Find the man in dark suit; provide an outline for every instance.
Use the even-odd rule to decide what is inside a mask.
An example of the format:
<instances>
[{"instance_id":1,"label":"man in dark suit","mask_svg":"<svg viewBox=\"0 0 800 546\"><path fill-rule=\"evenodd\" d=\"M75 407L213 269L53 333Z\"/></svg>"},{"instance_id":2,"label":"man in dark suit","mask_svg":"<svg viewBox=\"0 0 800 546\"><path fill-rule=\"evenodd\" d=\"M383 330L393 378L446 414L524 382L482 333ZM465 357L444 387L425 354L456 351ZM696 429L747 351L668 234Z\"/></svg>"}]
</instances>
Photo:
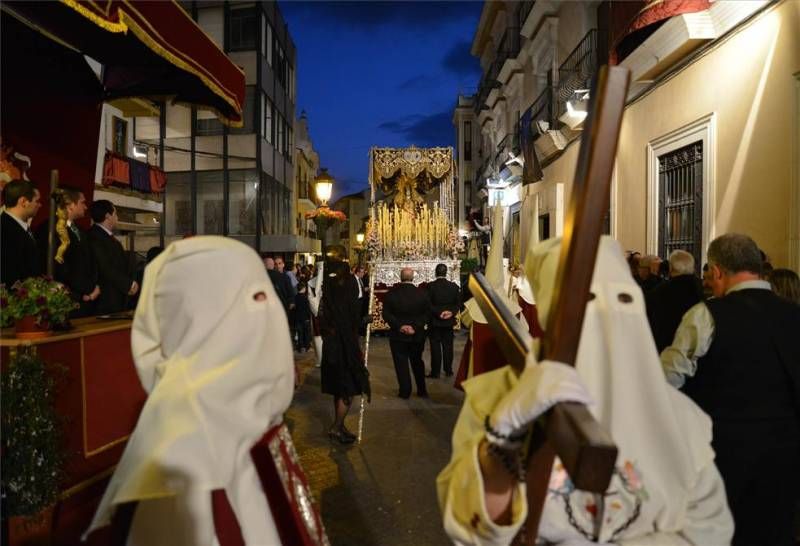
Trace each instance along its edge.
<instances>
[{"instance_id":1,"label":"man in dark suit","mask_svg":"<svg viewBox=\"0 0 800 546\"><path fill-rule=\"evenodd\" d=\"M453 375L452 365L453 359L453 329L460 306L460 288L454 283L447 280L447 266L443 264L438 264L435 269L436 279L427 286L432 312L429 331L431 366L430 378L438 378L443 364L445 375L449 377Z\"/></svg>"},{"instance_id":2,"label":"man in dark suit","mask_svg":"<svg viewBox=\"0 0 800 546\"><path fill-rule=\"evenodd\" d=\"M425 337L425 327L431 313L431 304L426 292L413 285L414 271L410 268L403 268L400 275L401 283L393 287L385 298L383 306L383 317L390 327L390 346L399 386L399 397L409 399L411 392L411 384L409 374L409 362L416 382L418 397L428 397L425 381L424 363L422 359Z\"/></svg>"},{"instance_id":3,"label":"man in dark suit","mask_svg":"<svg viewBox=\"0 0 800 546\"><path fill-rule=\"evenodd\" d=\"M683 250L674 250L668 258L670 279L645 294L645 298L648 318L655 342L659 353L671 344L676 331L684 314L692 307L703 299L703 288L700 279L695 276L695 264L693 255Z\"/></svg>"},{"instance_id":4,"label":"man in dark suit","mask_svg":"<svg viewBox=\"0 0 800 546\"><path fill-rule=\"evenodd\" d=\"M127 306L128 297L135 295L139 289L138 283L134 280L129 261L121 244L113 235L113 230L118 222L117 212L113 204L107 200L99 200L92 203L89 211L94 224L88 233L88 237L93 256L97 267L100 294L97 300L96 313L101 314L106 314L124 311Z\"/></svg>"},{"instance_id":5,"label":"man in dark suit","mask_svg":"<svg viewBox=\"0 0 800 546\"><path fill-rule=\"evenodd\" d=\"M30 220L35 216L41 206L39 202L39 191L34 187L33 183L26 180L13 180L3 187L3 199L6 209L0 217L0 281L9 289L16 282L42 274L41 262L38 249L29 225Z\"/></svg>"},{"instance_id":6,"label":"man in dark suit","mask_svg":"<svg viewBox=\"0 0 800 546\"><path fill-rule=\"evenodd\" d=\"M41 205L39 192L30 181L20 180L15 180L6 184L2 191L3 202L6 208L0 217L0 281L9 288L18 281L41 274L41 263L37 245L29 226L29 221L35 216Z\"/></svg>"},{"instance_id":7,"label":"man in dark suit","mask_svg":"<svg viewBox=\"0 0 800 546\"><path fill-rule=\"evenodd\" d=\"M65 210L67 218L67 232L69 239L69 244L63 256L63 263L54 262L54 278L68 287L74 299L80 306L69 315L73 318L83 317L92 315L100 292L97 269L87 236L77 225L76 221L84 217L87 208L84 196L80 191L65 188L61 188L56 199L56 207ZM44 258L43 271L47 266L47 224L43 224L37 232L37 239L41 254ZM55 235L55 253L61 243L57 234Z\"/></svg>"},{"instance_id":8,"label":"man in dark suit","mask_svg":"<svg viewBox=\"0 0 800 546\"><path fill-rule=\"evenodd\" d=\"M293 301L290 281L284 274L276 269L276 260L270 256L263 258L263 262L269 278L281 302L288 319L290 310L290 305Z\"/></svg>"}]
</instances>

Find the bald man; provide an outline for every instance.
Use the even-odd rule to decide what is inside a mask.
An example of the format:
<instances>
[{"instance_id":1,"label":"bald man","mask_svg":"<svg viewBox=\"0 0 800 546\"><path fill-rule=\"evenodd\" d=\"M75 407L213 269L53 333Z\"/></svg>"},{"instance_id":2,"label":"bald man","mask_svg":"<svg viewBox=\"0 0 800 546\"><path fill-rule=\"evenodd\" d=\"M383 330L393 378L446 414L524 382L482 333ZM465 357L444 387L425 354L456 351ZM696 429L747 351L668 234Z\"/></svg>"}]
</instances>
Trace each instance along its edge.
<instances>
[{"instance_id":1,"label":"bald man","mask_svg":"<svg viewBox=\"0 0 800 546\"><path fill-rule=\"evenodd\" d=\"M428 396L425 381L425 368L422 356L426 335L426 326L431 313L431 303L426 292L414 285L414 271L410 268L403 268L400 274L401 282L393 287L385 298L383 306L383 318L390 327L390 345L399 387L399 397L406 399L410 397L412 388L409 371L410 366L416 383L418 396L425 398Z\"/></svg>"}]
</instances>

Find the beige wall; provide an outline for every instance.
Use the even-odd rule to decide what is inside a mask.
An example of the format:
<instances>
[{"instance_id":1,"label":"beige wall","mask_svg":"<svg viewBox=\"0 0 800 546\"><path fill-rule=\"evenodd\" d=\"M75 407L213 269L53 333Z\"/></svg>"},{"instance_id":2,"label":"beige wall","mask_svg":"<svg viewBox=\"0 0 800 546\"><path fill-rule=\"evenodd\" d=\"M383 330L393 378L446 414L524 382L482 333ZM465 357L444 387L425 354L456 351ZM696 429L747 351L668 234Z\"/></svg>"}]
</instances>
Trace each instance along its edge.
<instances>
[{"instance_id":1,"label":"beige wall","mask_svg":"<svg viewBox=\"0 0 800 546\"><path fill-rule=\"evenodd\" d=\"M712 113L716 114L715 204L713 233L717 235L733 231L749 234L767 253L776 267L787 266L790 232L793 139L798 113L794 111L796 75L800 70L800 1L785 0L740 29L701 58L629 106L625 112L617 157L616 232L624 248L645 250L647 237L647 146L649 142ZM555 182L566 182L569 197L579 143L575 140L559 159L545 169L545 187Z\"/></svg>"}]
</instances>

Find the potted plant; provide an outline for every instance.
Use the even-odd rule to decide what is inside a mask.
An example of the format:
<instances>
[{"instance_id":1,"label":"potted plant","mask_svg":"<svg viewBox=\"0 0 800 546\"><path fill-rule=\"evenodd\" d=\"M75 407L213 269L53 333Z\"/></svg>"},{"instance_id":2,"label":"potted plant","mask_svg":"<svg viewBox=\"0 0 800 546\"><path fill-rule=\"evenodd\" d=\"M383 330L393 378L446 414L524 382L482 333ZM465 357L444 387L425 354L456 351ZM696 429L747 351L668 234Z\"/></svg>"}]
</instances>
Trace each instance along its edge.
<instances>
[{"instance_id":1,"label":"potted plant","mask_svg":"<svg viewBox=\"0 0 800 546\"><path fill-rule=\"evenodd\" d=\"M308 212L304 215L308 219L312 219L316 223L319 238L322 239L325 232L332 224L336 223L345 222L347 219L346 215L340 211L333 210L326 206L321 206L314 210Z\"/></svg>"},{"instance_id":2,"label":"potted plant","mask_svg":"<svg viewBox=\"0 0 800 546\"><path fill-rule=\"evenodd\" d=\"M61 431L54 406L55 390L54 370L48 370L42 360L33 349L21 349L4 364L0 380L3 468L0 490L2 491L3 517L8 519L9 542L21 544L49 544L52 522L53 508L58 496L63 474L64 457L61 442Z\"/></svg>"},{"instance_id":3,"label":"potted plant","mask_svg":"<svg viewBox=\"0 0 800 546\"><path fill-rule=\"evenodd\" d=\"M78 307L72 298L69 291L63 284L59 283L48 277L31 277L15 283L9 291L5 285L0 285L0 308L2 308L2 320L3 326L14 324L17 338L36 338L50 335L51 328L66 325L69 312Z\"/></svg>"}]
</instances>

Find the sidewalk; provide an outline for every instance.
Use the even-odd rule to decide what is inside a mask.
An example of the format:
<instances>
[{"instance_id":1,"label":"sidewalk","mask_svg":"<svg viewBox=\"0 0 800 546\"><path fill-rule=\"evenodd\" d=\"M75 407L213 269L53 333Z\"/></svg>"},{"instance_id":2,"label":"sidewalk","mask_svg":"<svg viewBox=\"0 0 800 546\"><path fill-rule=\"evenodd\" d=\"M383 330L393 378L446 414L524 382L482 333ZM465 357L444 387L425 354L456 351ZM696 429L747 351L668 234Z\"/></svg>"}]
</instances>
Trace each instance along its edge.
<instances>
[{"instance_id":1,"label":"sidewalk","mask_svg":"<svg viewBox=\"0 0 800 546\"><path fill-rule=\"evenodd\" d=\"M397 385L387 339L373 337L370 342L369 367L373 394L372 403L366 405L362 444L346 446L330 441L326 432L332 421L333 404L330 395L321 395L319 369L314 367L314 352L297 356L301 371L301 383L286 417L316 501L319 505L332 546L432 546L450 544L443 530L436 496L435 477L449 460L451 433L463 399L463 394L452 387L453 378L427 379L430 399L421 399L413 395L408 401L397 398ZM357 434L359 400L356 399L347 420L347 427ZM467 334L456 334L454 369L458 364ZM427 344L423 360L429 365L429 351Z\"/></svg>"}]
</instances>

